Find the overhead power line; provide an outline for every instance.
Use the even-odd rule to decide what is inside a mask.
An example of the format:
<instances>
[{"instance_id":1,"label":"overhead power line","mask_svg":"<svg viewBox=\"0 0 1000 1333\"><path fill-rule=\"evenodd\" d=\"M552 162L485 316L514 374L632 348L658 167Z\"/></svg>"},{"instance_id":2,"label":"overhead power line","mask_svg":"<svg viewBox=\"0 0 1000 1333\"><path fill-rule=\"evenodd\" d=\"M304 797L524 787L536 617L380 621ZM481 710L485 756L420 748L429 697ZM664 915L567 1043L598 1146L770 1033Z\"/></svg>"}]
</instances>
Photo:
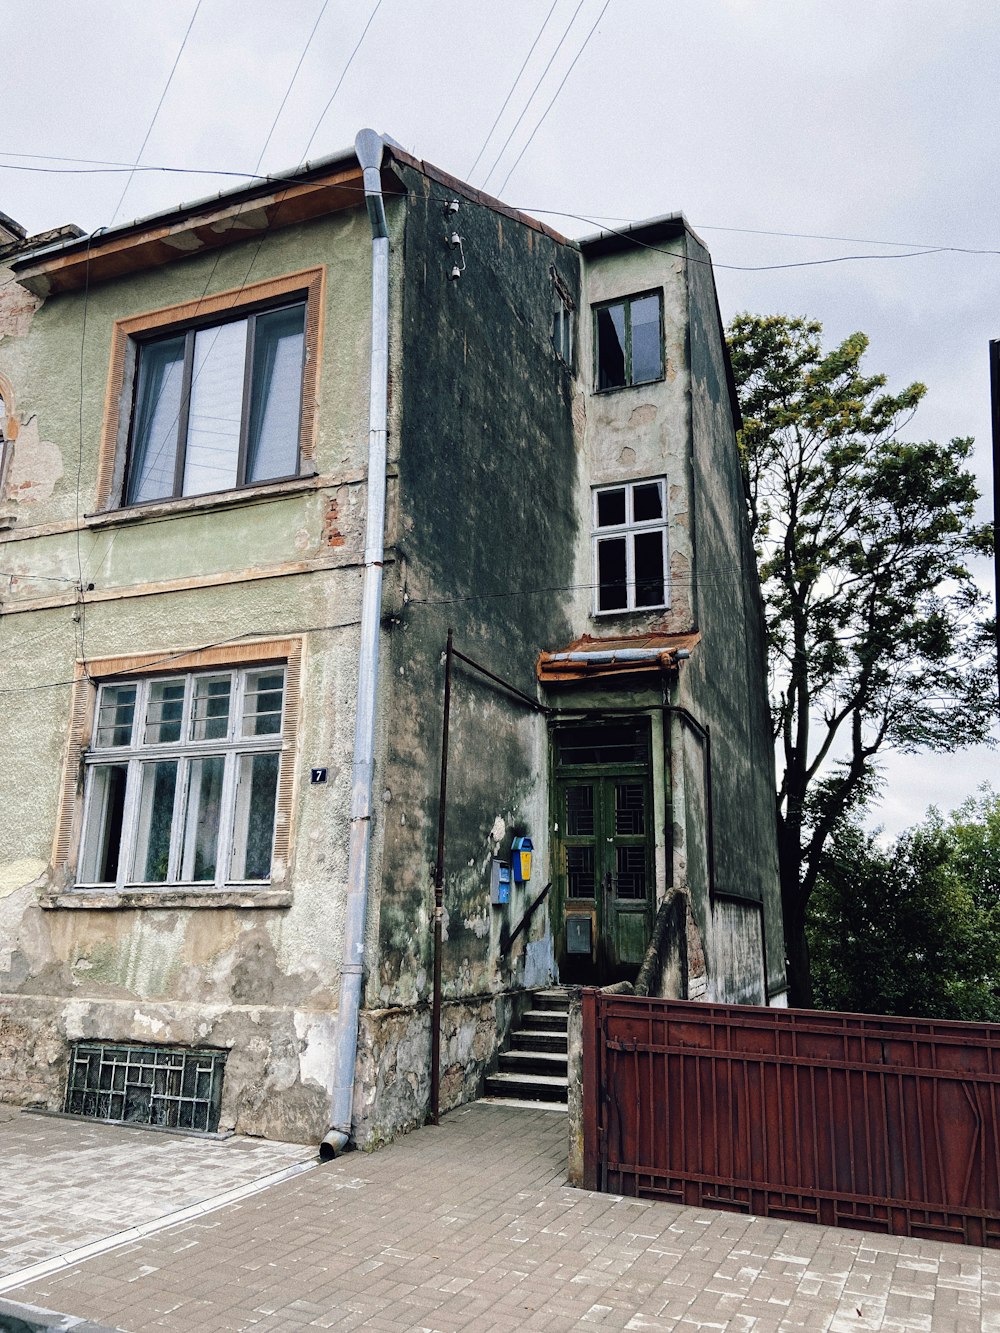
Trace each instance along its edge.
<instances>
[{"instance_id":1,"label":"overhead power line","mask_svg":"<svg viewBox=\"0 0 1000 1333\"><path fill-rule=\"evenodd\" d=\"M554 0L542 23L514 80L490 128L476 157L468 171L467 175L470 180L517 87L524 72L558 4L558 0Z\"/></svg>"},{"instance_id":2,"label":"overhead power line","mask_svg":"<svg viewBox=\"0 0 1000 1333\"><path fill-rule=\"evenodd\" d=\"M521 112L504 142L492 166L483 181L483 190L487 186L514 135L521 124L528 110L548 72L567 38L586 0L580 0L549 59L533 88Z\"/></svg>"},{"instance_id":3,"label":"overhead power line","mask_svg":"<svg viewBox=\"0 0 1000 1333\"><path fill-rule=\"evenodd\" d=\"M112 225L130 186L135 172L140 162L175 74L195 21L201 8L202 0L196 0L195 6L164 86L136 158L117 204L112 214L110 226Z\"/></svg>"},{"instance_id":4,"label":"overhead power line","mask_svg":"<svg viewBox=\"0 0 1000 1333\"><path fill-rule=\"evenodd\" d=\"M346 62L330 97L316 122L302 155L303 159L307 158L310 149L328 112L340 90L346 76L381 6L382 0L376 0L358 40Z\"/></svg>"},{"instance_id":5,"label":"overhead power line","mask_svg":"<svg viewBox=\"0 0 1000 1333\"><path fill-rule=\"evenodd\" d=\"M548 105L537 122L534 129L507 173L500 187L500 193L504 190L511 176L516 168L552 109L564 86L595 32L610 4L611 0L606 0L599 14L562 79Z\"/></svg>"}]
</instances>

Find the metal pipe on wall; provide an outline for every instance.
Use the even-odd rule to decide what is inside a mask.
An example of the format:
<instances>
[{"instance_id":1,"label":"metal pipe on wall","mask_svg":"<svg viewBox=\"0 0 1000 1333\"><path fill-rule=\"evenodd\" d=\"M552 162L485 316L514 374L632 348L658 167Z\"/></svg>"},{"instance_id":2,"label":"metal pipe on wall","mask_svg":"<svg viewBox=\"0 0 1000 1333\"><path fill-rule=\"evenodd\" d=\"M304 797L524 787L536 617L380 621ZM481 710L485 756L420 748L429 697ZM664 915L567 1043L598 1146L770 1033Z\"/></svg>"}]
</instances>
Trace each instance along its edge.
<instances>
[{"instance_id":1,"label":"metal pipe on wall","mask_svg":"<svg viewBox=\"0 0 1000 1333\"><path fill-rule=\"evenodd\" d=\"M433 981L431 1026L431 1064L430 1123L439 1124L440 1098L440 1056L442 985L443 905L446 811L452 667L453 655L453 629L449 626L446 649L439 799L438 833L434 878Z\"/></svg>"},{"instance_id":2,"label":"metal pipe on wall","mask_svg":"<svg viewBox=\"0 0 1000 1333\"><path fill-rule=\"evenodd\" d=\"M378 676L386 485L388 374L388 273L389 245L380 175L383 140L374 130L360 131L354 145L363 172L365 196L372 232L372 309L367 506L356 722L352 771L352 793L344 948L334 1053L333 1086L329 1128L320 1145L320 1157L327 1159L338 1156L350 1142L367 911L375 734L375 705Z\"/></svg>"}]
</instances>

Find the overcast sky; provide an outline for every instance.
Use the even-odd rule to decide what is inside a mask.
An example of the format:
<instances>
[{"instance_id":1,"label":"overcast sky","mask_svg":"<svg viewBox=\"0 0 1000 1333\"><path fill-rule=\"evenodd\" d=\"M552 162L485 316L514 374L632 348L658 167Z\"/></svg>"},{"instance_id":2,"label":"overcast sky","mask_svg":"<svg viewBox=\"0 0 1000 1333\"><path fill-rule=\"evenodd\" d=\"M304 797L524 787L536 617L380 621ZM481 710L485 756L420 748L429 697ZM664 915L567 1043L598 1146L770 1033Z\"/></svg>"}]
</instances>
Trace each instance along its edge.
<instances>
[{"instance_id":1,"label":"overcast sky","mask_svg":"<svg viewBox=\"0 0 1000 1333\"><path fill-rule=\"evenodd\" d=\"M724 318L741 309L817 317L832 342L859 328L871 336L868 369L887 372L893 389L921 379L930 390L907 434L919 439L975 435L981 489L990 497L988 341L1000 335L1000 255L944 252L904 258L912 249L1000 249L998 213L1000 6L989 0L582 0L223 0L92 0L82 7L57 0L0 0L0 209L34 232L69 221L91 230L238 184L223 175L94 172L54 158L80 158L229 172L281 170L348 146L363 125L385 132L416 154L480 186L578 236L608 222L682 210L711 247ZM885 798L876 816L891 832L917 820L931 801L946 811L996 773L997 755L978 749L950 758L904 756L888 760ZM536 37L538 42L492 138L488 134ZM876 258L781 269L759 268L860 254ZM828 239L770 236L727 229L814 234Z\"/></svg>"}]
</instances>

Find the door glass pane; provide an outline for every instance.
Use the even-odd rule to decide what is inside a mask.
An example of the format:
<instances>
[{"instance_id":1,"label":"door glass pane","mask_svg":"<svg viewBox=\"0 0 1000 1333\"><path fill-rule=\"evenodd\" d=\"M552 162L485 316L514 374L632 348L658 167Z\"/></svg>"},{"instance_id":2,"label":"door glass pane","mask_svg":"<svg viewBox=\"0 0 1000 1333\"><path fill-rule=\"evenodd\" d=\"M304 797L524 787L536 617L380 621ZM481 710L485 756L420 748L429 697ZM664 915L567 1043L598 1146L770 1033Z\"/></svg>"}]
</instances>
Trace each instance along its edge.
<instances>
[{"instance_id":1,"label":"door glass pane","mask_svg":"<svg viewBox=\"0 0 1000 1333\"><path fill-rule=\"evenodd\" d=\"M96 748L127 746L131 743L132 726L134 714L137 686L133 685L103 685L101 690L96 739Z\"/></svg>"},{"instance_id":2,"label":"door glass pane","mask_svg":"<svg viewBox=\"0 0 1000 1333\"><path fill-rule=\"evenodd\" d=\"M195 677L191 727L193 740L197 741L221 739L227 736L228 731L231 691L231 676L203 676Z\"/></svg>"},{"instance_id":3,"label":"door glass pane","mask_svg":"<svg viewBox=\"0 0 1000 1333\"><path fill-rule=\"evenodd\" d=\"M221 755L191 760L190 764L184 828L184 845L181 878L186 881L211 881L215 879L218 850L224 766L224 759Z\"/></svg>"},{"instance_id":4,"label":"door glass pane","mask_svg":"<svg viewBox=\"0 0 1000 1333\"><path fill-rule=\"evenodd\" d=\"M639 763L646 761L648 754L648 723L584 726L561 728L556 733L557 757L559 765Z\"/></svg>"},{"instance_id":5,"label":"door glass pane","mask_svg":"<svg viewBox=\"0 0 1000 1333\"><path fill-rule=\"evenodd\" d=\"M597 378L597 389L620 387L626 385L625 358L625 314L624 303L602 308L596 312L598 373Z\"/></svg>"},{"instance_id":6,"label":"door glass pane","mask_svg":"<svg viewBox=\"0 0 1000 1333\"><path fill-rule=\"evenodd\" d=\"M616 850L617 873L616 878L616 894L619 899L644 899L646 895L646 854L644 846L619 846Z\"/></svg>"},{"instance_id":7,"label":"door glass pane","mask_svg":"<svg viewBox=\"0 0 1000 1333\"><path fill-rule=\"evenodd\" d=\"M305 307L301 305L257 316L255 326L251 407L246 474L247 483L292 475L297 471L302 382Z\"/></svg>"},{"instance_id":8,"label":"door glass pane","mask_svg":"<svg viewBox=\"0 0 1000 1333\"><path fill-rule=\"evenodd\" d=\"M598 606L601 611L627 608L626 539L622 537L598 542L598 579L599 587Z\"/></svg>"},{"instance_id":9,"label":"door glass pane","mask_svg":"<svg viewBox=\"0 0 1000 1333\"><path fill-rule=\"evenodd\" d=\"M126 503L135 503L172 496L174 492L177 448L181 402L185 340L183 336L145 345L140 349Z\"/></svg>"},{"instance_id":10,"label":"door glass pane","mask_svg":"<svg viewBox=\"0 0 1000 1333\"><path fill-rule=\"evenodd\" d=\"M615 832L619 835L645 835L645 793L643 785L638 783L618 783L615 789Z\"/></svg>"},{"instance_id":11,"label":"door glass pane","mask_svg":"<svg viewBox=\"0 0 1000 1333\"><path fill-rule=\"evenodd\" d=\"M664 605L664 563L663 559L664 533L660 530L636 534L634 538L634 552L636 585L635 596L638 608Z\"/></svg>"},{"instance_id":12,"label":"door glass pane","mask_svg":"<svg viewBox=\"0 0 1000 1333\"><path fill-rule=\"evenodd\" d=\"M201 330L195 335L193 368L184 473L183 495L194 495L230 489L236 486L245 372L247 320L239 320L219 326Z\"/></svg>"},{"instance_id":13,"label":"door glass pane","mask_svg":"<svg viewBox=\"0 0 1000 1333\"><path fill-rule=\"evenodd\" d=\"M658 379L662 376L662 357L660 337L660 303L657 294L631 301L631 384L637 384Z\"/></svg>"},{"instance_id":14,"label":"door glass pane","mask_svg":"<svg viewBox=\"0 0 1000 1333\"><path fill-rule=\"evenodd\" d=\"M132 879L141 882L158 883L168 879L171 831L177 774L177 760L143 762L140 790L138 827Z\"/></svg>"},{"instance_id":15,"label":"door glass pane","mask_svg":"<svg viewBox=\"0 0 1000 1333\"><path fill-rule=\"evenodd\" d=\"M231 878L235 880L266 880L270 878L279 762L279 753L240 755L234 833L233 860Z\"/></svg>"},{"instance_id":16,"label":"door glass pane","mask_svg":"<svg viewBox=\"0 0 1000 1333\"><path fill-rule=\"evenodd\" d=\"M595 898L595 853L593 847L570 847L566 849L567 863L568 896L572 898Z\"/></svg>"},{"instance_id":17,"label":"door glass pane","mask_svg":"<svg viewBox=\"0 0 1000 1333\"><path fill-rule=\"evenodd\" d=\"M284 674L282 669L269 668L247 673L244 700L244 711L242 732L243 736L275 735L281 732Z\"/></svg>"},{"instance_id":18,"label":"door glass pane","mask_svg":"<svg viewBox=\"0 0 1000 1333\"><path fill-rule=\"evenodd\" d=\"M150 744L174 743L180 740L185 690L185 679L175 679L155 681L150 684L145 733L145 743Z\"/></svg>"},{"instance_id":19,"label":"door glass pane","mask_svg":"<svg viewBox=\"0 0 1000 1333\"><path fill-rule=\"evenodd\" d=\"M588 786L566 788L567 812L567 836L592 836L594 832L594 789Z\"/></svg>"},{"instance_id":20,"label":"door glass pane","mask_svg":"<svg viewBox=\"0 0 1000 1333\"><path fill-rule=\"evenodd\" d=\"M79 882L89 884L112 884L117 879L127 773L126 764L97 765L90 770L90 800L84 837L79 876Z\"/></svg>"}]
</instances>

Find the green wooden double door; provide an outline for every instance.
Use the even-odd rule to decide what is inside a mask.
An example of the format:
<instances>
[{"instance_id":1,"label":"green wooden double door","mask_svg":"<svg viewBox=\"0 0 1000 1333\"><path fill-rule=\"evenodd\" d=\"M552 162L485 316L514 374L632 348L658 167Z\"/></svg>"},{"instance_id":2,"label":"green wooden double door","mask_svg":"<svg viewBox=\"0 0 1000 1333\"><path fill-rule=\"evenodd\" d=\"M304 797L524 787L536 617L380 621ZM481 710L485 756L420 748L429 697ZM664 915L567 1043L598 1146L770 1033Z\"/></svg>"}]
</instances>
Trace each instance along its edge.
<instances>
[{"instance_id":1,"label":"green wooden double door","mask_svg":"<svg viewBox=\"0 0 1000 1333\"><path fill-rule=\"evenodd\" d=\"M655 896L654 825L648 720L642 719L618 725L567 727L554 732L555 761L554 819L559 887L557 902L561 980L600 985L635 977L648 944Z\"/></svg>"}]
</instances>

